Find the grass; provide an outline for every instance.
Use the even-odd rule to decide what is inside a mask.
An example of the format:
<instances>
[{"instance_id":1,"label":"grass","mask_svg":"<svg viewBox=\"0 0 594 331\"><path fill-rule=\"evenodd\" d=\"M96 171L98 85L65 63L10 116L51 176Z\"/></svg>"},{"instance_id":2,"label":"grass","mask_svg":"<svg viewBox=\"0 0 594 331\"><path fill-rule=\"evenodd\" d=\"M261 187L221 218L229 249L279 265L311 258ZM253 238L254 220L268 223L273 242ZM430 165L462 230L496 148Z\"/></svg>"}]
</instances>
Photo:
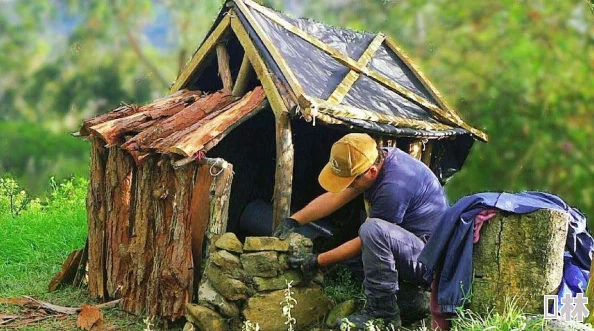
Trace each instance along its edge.
<instances>
[{"instance_id":1,"label":"grass","mask_svg":"<svg viewBox=\"0 0 594 331\"><path fill-rule=\"evenodd\" d=\"M349 269L342 265L338 265L326 275L324 279L324 291L333 302L335 305L354 298L358 305L362 306L365 300L363 290L362 282L356 280Z\"/></svg>"},{"instance_id":2,"label":"grass","mask_svg":"<svg viewBox=\"0 0 594 331\"><path fill-rule=\"evenodd\" d=\"M52 182L52 191L49 195L48 201L42 202L34 200L19 215L13 215L7 203L9 194L15 196L22 192L18 187L12 192L0 191L0 227L2 235L0 242L0 298L21 297L25 295L54 304L73 307L77 307L83 304L93 304L98 302L88 296L86 289L66 287L52 293L47 293L47 287L52 277L59 271L64 260L71 251L82 248L86 240L87 232L85 202L87 181L79 179L72 179L59 184ZM106 321L118 329L135 330L143 330L144 326L142 319L115 309L103 311ZM21 330L76 330L76 315L63 320L47 320L37 324L33 324ZM21 308L17 306L0 304L0 313L18 313Z\"/></svg>"},{"instance_id":3,"label":"grass","mask_svg":"<svg viewBox=\"0 0 594 331\"><path fill-rule=\"evenodd\" d=\"M22 198L27 195L17 186L0 186L0 227L1 231L0 248L0 298L31 296L39 300L63 306L78 307L84 304L94 304L98 302L89 296L86 289L66 287L52 293L47 293L47 287L53 275L59 271L66 256L72 251L83 247L87 236L86 213L85 201L88 182L80 179L72 179L59 184L51 181L52 190L48 195L48 200L44 202ZM542 318L527 318L513 300L509 300L502 314L492 312L482 317L468 310L459 310L456 317L452 322L452 331L515 330L540 330L547 329ZM364 299L362 283L356 279L346 267L339 265L326 275L324 283L325 292L336 304L354 298L359 306L363 306ZM146 326L143 317L133 316L116 308L103 311L105 323L117 330L145 330ZM48 320L22 328L21 330L76 330L76 315L62 320ZM17 306L0 304L0 313L18 313L21 308ZM27 207L21 210L20 206L10 206L10 197ZM426 331L431 329L423 326L414 331ZM172 330L181 330L181 325L175 325Z\"/></svg>"},{"instance_id":4,"label":"grass","mask_svg":"<svg viewBox=\"0 0 594 331\"><path fill-rule=\"evenodd\" d=\"M457 316L452 322L452 331L472 331L495 330L506 331L517 330L536 331L545 329L545 320L541 318L528 319L517 304L516 299L508 299L501 314L496 312L491 311L485 316L480 316L470 310L458 309Z\"/></svg>"}]
</instances>

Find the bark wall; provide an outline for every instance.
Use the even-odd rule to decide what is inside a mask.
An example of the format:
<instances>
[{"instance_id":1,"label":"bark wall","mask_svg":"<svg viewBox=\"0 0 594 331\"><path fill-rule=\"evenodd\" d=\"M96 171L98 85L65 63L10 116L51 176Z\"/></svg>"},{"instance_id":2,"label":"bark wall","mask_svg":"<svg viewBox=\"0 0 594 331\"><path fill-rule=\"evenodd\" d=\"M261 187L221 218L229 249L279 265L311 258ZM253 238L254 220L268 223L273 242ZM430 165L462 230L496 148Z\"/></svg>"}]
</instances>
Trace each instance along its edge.
<instances>
[{"instance_id":1,"label":"bark wall","mask_svg":"<svg viewBox=\"0 0 594 331\"><path fill-rule=\"evenodd\" d=\"M198 176L211 176L208 170L194 162L182 168L174 169L168 156L151 156L143 165L137 167L129 154L118 147L105 149L102 142L94 138L91 161L91 177L87 201L89 234L89 292L104 301L122 297L122 308L128 312L173 319L183 316L185 304L191 300L195 270L199 272L199 267L194 268L192 252L192 229L198 227L204 235L206 224L191 224L209 222L208 217L197 218L190 215L200 208L210 209L208 196L199 198L201 206L190 208L198 184L212 181Z\"/></svg>"}]
</instances>

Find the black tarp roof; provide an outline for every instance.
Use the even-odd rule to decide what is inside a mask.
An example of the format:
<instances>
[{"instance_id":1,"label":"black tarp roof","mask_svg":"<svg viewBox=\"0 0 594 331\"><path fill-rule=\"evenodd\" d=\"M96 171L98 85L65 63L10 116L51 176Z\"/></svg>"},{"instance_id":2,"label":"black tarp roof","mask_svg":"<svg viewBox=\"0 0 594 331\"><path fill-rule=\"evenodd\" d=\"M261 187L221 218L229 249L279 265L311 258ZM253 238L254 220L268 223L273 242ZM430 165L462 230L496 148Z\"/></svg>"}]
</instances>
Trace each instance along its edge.
<instances>
[{"instance_id":1,"label":"black tarp roof","mask_svg":"<svg viewBox=\"0 0 594 331\"><path fill-rule=\"evenodd\" d=\"M217 25L229 14L235 15L245 28L269 70L278 78L279 90L289 87L298 107L294 112L310 120L343 125L355 130L389 136L438 139L444 158L440 162L444 178L461 168L475 139L487 141L487 135L464 122L456 111L450 108L431 84L391 38L380 33L376 34L366 33L333 27L305 18L293 18L249 0L232 0L224 6L207 37L212 33ZM457 138L446 143L443 138Z\"/></svg>"}]
</instances>

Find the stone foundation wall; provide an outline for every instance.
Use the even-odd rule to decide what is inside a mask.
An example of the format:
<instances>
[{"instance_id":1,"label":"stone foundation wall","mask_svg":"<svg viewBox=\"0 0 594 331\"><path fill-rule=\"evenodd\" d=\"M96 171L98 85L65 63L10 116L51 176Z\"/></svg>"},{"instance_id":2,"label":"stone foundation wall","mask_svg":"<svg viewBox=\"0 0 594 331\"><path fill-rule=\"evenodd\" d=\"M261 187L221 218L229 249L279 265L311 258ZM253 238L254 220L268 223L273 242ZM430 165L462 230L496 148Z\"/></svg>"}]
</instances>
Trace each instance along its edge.
<instances>
[{"instance_id":1,"label":"stone foundation wall","mask_svg":"<svg viewBox=\"0 0 594 331\"><path fill-rule=\"evenodd\" d=\"M287 330L286 317L282 316L281 304L288 281L292 284L293 297L298 302L292 310L292 315L296 321L296 330L302 329L316 322L320 322L332 307L332 303L321 287L323 276L319 273L311 277L306 277L299 271L288 268L287 259L290 255L300 255L311 252L313 246L311 240L298 234L291 234L285 241L272 237L247 237L243 245L233 233L226 233L214 240L198 291L198 304L188 304L186 308L188 323L185 329L195 329L207 331L240 330L243 321L247 320L260 326L260 330L273 331Z\"/></svg>"}]
</instances>

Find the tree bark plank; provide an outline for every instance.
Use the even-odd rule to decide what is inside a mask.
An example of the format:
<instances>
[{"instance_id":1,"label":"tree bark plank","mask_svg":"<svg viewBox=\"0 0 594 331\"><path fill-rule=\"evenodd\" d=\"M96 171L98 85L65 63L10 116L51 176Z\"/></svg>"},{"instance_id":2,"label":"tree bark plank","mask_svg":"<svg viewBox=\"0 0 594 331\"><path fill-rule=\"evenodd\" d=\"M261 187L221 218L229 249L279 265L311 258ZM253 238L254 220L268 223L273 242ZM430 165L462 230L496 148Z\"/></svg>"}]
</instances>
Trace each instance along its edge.
<instances>
[{"instance_id":1,"label":"tree bark plank","mask_svg":"<svg viewBox=\"0 0 594 331\"><path fill-rule=\"evenodd\" d=\"M134 158L136 163L140 164L142 160L141 157L144 153L149 153L155 146L159 146L159 142L177 132L181 132L193 124L204 118L213 111L228 105L233 101L231 95L223 92L216 92L198 100L181 111L165 119L157 125L154 125L141 132L121 146L130 152Z\"/></svg>"},{"instance_id":2,"label":"tree bark plank","mask_svg":"<svg viewBox=\"0 0 594 331\"><path fill-rule=\"evenodd\" d=\"M128 105L121 106L109 112L92 118L87 120L83 121L83 125L79 131L80 135L87 136L91 134L90 127L109 121L121 118L130 116L138 112L140 107L134 104Z\"/></svg>"},{"instance_id":3,"label":"tree bark plank","mask_svg":"<svg viewBox=\"0 0 594 331\"><path fill-rule=\"evenodd\" d=\"M229 64L229 56L225 43L219 42L216 46L217 59L219 74L223 84L223 89L230 94L233 88L233 84L231 72Z\"/></svg>"},{"instance_id":4,"label":"tree bark plank","mask_svg":"<svg viewBox=\"0 0 594 331\"><path fill-rule=\"evenodd\" d=\"M210 214L210 189L213 179L209 172L209 166L205 165L201 165L196 168L191 204L190 205L190 220L192 236L192 250L193 270L194 274L193 279L193 285L199 284L201 276L202 253L204 239L209 222ZM193 297L197 294L192 291Z\"/></svg>"},{"instance_id":5,"label":"tree bark plank","mask_svg":"<svg viewBox=\"0 0 594 331\"><path fill-rule=\"evenodd\" d=\"M133 197L133 186L135 178L135 167L132 159L125 151L118 147L112 147L110 150L105 172L105 196L107 211L106 223L105 227L106 231L106 252L107 292L109 298L117 298L130 264L128 251L129 239L129 228L131 216Z\"/></svg>"},{"instance_id":6,"label":"tree bark plank","mask_svg":"<svg viewBox=\"0 0 594 331\"><path fill-rule=\"evenodd\" d=\"M186 98L192 96L198 98L202 92L198 91L189 91L184 89L160 99L154 100L152 104L146 105L141 107L134 104L121 106L107 113L99 115L84 121L79 132L81 136L87 136L91 134L90 128L99 124L118 119L130 116L139 112L143 112L152 107L158 107L177 98Z\"/></svg>"},{"instance_id":7,"label":"tree bark plank","mask_svg":"<svg viewBox=\"0 0 594 331\"><path fill-rule=\"evenodd\" d=\"M83 254L79 263L76 274L73 280L73 286L76 287L80 287L84 282L85 277L87 274L88 257L89 247L89 239L87 238L84 249L83 250Z\"/></svg>"},{"instance_id":8,"label":"tree bark plank","mask_svg":"<svg viewBox=\"0 0 594 331\"><path fill-rule=\"evenodd\" d=\"M75 277L80 262L82 258L84 249L80 249L74 251L70 253L63 264L61 269L52 279L49 284L48 292L52 292L59 288L61 285L70 284L72 283Z\"/></svg>"},{"instance_id":9,"label":"tree bark plank","mask_svg":"<svg viewBox=\"0 0 594 331\"><path fill-rule=\"evenodd\" d=\"M91 174L86 202L88 222L89 244L89 254L88 271L89 277L88 284L90 295L102 299L106 299L105 256L105 220L106 216L104 175L108 152L103 146L103 142L98 138L92 138L91 160L90 171Z\"/></svg>"},{"instance_id":10,"label":"tree bark plank","mask_svg":"<svg viewBox=\"0 0 594 331\"><path fill-rule=\"evenodd\" d=\"M172 146L169 151L186 156L192 156L204 148L205 144L225 131L230 126L235 123L243 117L257 110L262 109L266 96L262 87L258 87L247 94L230 108L226 110L214 118L209 121L203 121L204 123L193 131L189 132L181 139Z\"/></svg>"},{"instance_id":11,"label":"tree bark plank","mask_svg":"<svg viewBox=\"0 0 594 331\"><path fill-rule=\"evenodd\" d=\"M563 272L563 254L566 240L569 215L561 211L547 210L541 210L528 214L521 215L509 214L499 214L482 226L480 240L474 247L473 260L474 274L472 288L472 298L470 306L473 311L480 313L486 313L489 309L493 309L502 314L505 307L505 299L517 298L517 306L522 308L525 313L543 314L543 295L556 294Z\"/></svg>"},{"instance_id":12,"label":"tree bark plank","mask_svg":"<svg viewBox=\"0 0 594 331\"><path fill-rule=\"evenodd\" d=\"M210 122L210 121L234 106L239 101L236 101L223 107L219 107L213 108L211 112L205 117L182 130L173 133L167 137L159 140L150 145L150 149L158 152L163 154L167 154L172 152L172 146L173 146L180 141L186 139L186 136L190 135L201 128L201 127Z\"/></svg>"},{"instance_id":13,"label":"tree bark plank","mask_svg":"<svg viewBox=\"0 0 594 331\"><path fill-rule=\"evenodd\" d=\"M130 313L139 314L143 313L147 300L147 290L148 280L153 268L154 261L152 257L155 249L152 239L154 236L154 204L152 184L156 179L157 163L158 157L150 157L142 166L138 168L134 188L134 205L132 225L130 231L130 242L128 250L131 262L128 273L124 279L123 286L121 290L122 299L122 309Z\"/></svg>"},{"instance_id":14,"label":"tree bark plank","mask_svg":"<svg viewBox=\"0 0 594 331\"><path fill-rule=\"evenodd\" d=\"M186 102L182 100L177 102L160 107L149 111L139 112L130 116L113 120L96 125L88 129L94 134L101 137L106 142L108 146L113 146L121 142L124 134L138 132L147 127L153 125L156 120L160 117L170 116L175 113L180 111L185 108Z\"/></svg>"},{"instance_id":15,"label":"tree bark plank","mask_svg":"<svg viewBox=\"0 0 594 331\"><path fill-rule=\"evenodd\" d=\"M193 286L192 235L190 211L194 180L195 166L186 167L174 170L169 159L164 164L174 176L174 188L175 192L172 203L172 214L168 221L166 244L164 245L166 266L164 265L160 274L159 298L161 309L157 316L164 316L174 320L182 317L185 313L185 304L191 301Z\"/></svg>"},{"instance_id":16,"label":"tree bark plank","mask_svg":"<svg viewBox=\"0 0 594 331\"><path fill-rule=\"evenodd\" d=\"M294 149L292 141L292 134L289 114L285 112L276 116L276 151L277 157L275 177L275 185L273 199L273 229L277 227L283 219L289 216L290 212L292 189L294 158Z\"/></svg>"}]
</instances>

